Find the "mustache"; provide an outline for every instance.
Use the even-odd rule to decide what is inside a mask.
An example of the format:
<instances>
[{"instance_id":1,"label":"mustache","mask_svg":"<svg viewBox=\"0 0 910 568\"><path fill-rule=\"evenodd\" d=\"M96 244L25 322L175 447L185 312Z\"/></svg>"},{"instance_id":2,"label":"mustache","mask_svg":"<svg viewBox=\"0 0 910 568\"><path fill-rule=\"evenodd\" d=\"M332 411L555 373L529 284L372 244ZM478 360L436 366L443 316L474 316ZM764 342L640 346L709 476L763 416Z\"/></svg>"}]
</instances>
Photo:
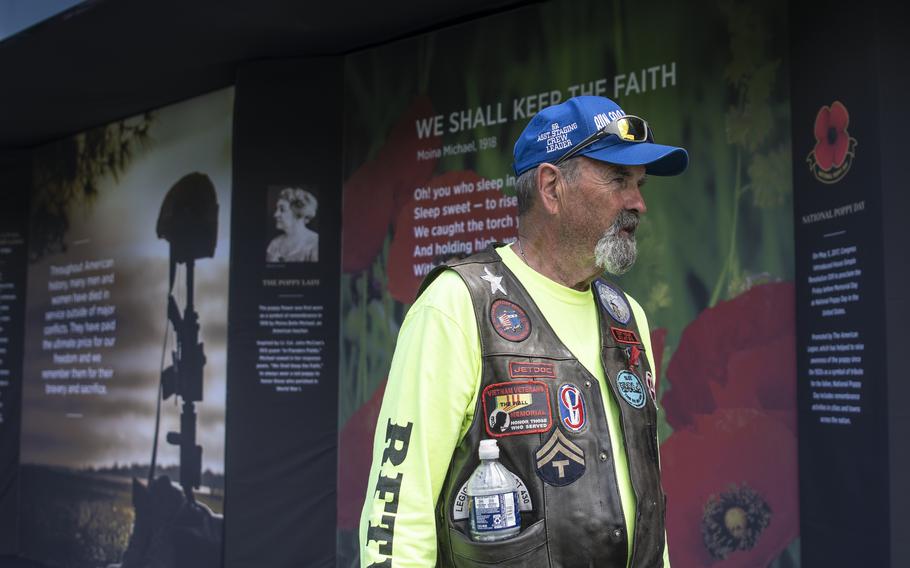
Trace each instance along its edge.
<instances>
[{"instance_id":1,"label":"mustache","mask_svg":"<svg viewBox=\"0 0 910 568\"><path fill-rule=\"evenodd\" d=\"M621 210L616 217L608 232L611 235L616 235L622 230L633 231L639 226L640 218L638 212L631 210Z\"/></svg>"}]
</instances>

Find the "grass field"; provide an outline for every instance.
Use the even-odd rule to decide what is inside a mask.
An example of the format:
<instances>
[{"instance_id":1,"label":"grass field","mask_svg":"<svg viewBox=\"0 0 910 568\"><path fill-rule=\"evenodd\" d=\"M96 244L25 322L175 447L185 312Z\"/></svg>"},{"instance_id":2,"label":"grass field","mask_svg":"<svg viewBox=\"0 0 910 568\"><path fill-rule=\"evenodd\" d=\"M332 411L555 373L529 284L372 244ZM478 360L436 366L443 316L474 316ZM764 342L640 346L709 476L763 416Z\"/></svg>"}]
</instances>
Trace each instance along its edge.
<instances>
[{"instance_id":1,"label":"grass field","mask_svg":"<svg viewBox=\"0 0 910 568\"><path fill-rule=\"evenodd\" d=\"M131 477L106 473L86 472L32 465L23 465L20 474L21 543L26 556L53 566L69 568L102 568L111 563L119 562L128 543L134 518ZM219 514L223 509L223 495L219 493L197 495L197 499Z\"/></svg>"}]
</instances>

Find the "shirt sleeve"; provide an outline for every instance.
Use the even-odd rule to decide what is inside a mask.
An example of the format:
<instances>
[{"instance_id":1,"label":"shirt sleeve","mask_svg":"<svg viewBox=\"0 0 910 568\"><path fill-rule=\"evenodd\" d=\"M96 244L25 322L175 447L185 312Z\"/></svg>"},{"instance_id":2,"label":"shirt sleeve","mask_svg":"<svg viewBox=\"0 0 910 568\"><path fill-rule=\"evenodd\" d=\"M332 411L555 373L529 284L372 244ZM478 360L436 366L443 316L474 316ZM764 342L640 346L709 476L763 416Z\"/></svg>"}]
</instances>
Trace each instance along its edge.
<instances>
[{"instance_id":1,"label":"shirt sleeve","mask_svg":"<svg viewBox=\"0 0 910 568\"><path fill-rule=\"evenodd\" d=\"M642 338L649 364L654 373L654 382L659 380L658 373L660 371L656 368L654 355L652 349L649 326L645 312L638 302L629 296L630 303L635 316L635 320L638 325ZM663 559L663 564L664 568L670 568L669 553L668 551L669 547L665 532L665 541L667 544L664 548Z\"/></svg>"},{"instance_id":2,"label":"shirt sleeve","mask_svg":"<svg viewBox=\"0 0 910 568\"><path fill-rule=\"evenodd\" d=\"M456 272L446 271L439 276L410 309L400 330L374 438L372 465L364 507L360 520L361 566L427 567L435 565L437 557L435 509L452 454L472 421L481 369L479 338L470 297L466 286Z\"/></svg>"}]
</instances>

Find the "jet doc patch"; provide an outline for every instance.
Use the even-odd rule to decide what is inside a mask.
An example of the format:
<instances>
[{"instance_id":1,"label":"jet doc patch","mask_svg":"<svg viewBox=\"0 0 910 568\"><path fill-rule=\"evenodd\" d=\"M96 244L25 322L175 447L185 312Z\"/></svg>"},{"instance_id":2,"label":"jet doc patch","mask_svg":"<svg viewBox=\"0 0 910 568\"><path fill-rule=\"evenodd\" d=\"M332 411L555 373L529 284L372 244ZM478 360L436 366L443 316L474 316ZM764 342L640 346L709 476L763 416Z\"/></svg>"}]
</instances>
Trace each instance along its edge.
<instances>
[{"instance_id":1,"label":"jet doc patch","mask_svg":"<svg viewBox=\"0 0 910 568\"><path fill-rule=\"evenodd\" d=\"M551 363L536 363L517 361L509 361L509 377L513 379L520 378L556 378L555 364Z\"/></svg>"},{"instance_id":2,"label":"jet doc patch","mask_svg":"<svg viewBox=\"0 0 910 568\"><path fill-rule=\"evenodd\" d=\"M543 481L550 485L557 486L565 486L575 481L585 473L585 457L582 449L566 437L557 427L551 436L535 453L537 472Z\"/></svg>"},{"instance_id":3,"label":"jet doc patch","mask_svg":"<svg viewBox=\"0 0 910 568\"><path fill-rule=\"evenodd\" d=\"M521 307L514 303L504 299L500 299L493 302L490 313L490 319L494 328L499 335L508 341L519 342L524 340L529 336L531 329L530 321L526 313Z\"/></svg>"},{"instance_id":4,"label":"jet doc patch","mask_svg":"<svg viewBox=\"0 0 910 568\"><path fill-rule=\"evenodd\" d=\"M538 381L513 381L492 384L483 389L482 398L487 433L491 436L495 437L546 432L552 428L552 418L549 401L549 390L545 383Z\"/></svg>"}]
</instances>

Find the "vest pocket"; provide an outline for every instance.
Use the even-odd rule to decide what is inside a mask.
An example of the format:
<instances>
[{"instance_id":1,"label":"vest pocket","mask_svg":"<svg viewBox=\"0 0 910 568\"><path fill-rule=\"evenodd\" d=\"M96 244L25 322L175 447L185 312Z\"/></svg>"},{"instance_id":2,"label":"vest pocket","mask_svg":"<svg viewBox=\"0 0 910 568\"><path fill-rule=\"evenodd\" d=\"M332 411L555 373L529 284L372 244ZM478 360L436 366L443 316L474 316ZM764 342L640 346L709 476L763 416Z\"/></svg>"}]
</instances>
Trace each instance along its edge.
<instances>
[{"instance_id":1,"label":"vest pocket","mask_svg":"<svg viewBox=\"0 0 910 568\"><path fill-rule=\"evenodd\" d=\"M451 543L455 566L459 568L469 568L490 565L509 567L549 567L545 519L540 519L516 536L505 540L494 542L475 542L454 527L449 529Z\"/></svg>"}]
</instances>

